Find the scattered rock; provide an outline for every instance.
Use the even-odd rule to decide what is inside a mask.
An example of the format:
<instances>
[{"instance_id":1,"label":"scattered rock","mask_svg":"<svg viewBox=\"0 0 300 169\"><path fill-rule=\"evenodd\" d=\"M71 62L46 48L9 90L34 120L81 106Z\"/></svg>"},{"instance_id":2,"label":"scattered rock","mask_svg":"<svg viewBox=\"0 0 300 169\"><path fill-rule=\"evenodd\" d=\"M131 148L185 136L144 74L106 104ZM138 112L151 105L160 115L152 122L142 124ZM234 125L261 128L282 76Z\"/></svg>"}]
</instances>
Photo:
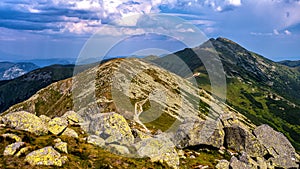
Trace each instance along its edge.
<instances>
[{"instance_id":1,"label":"scattered rock","mask_svg":"<svg viewBox=\"0 0 300 169\"><path fill-rule=\"evenodd\" d=\"M166 137L160 136L162 137L156 138L149 138L141 141L135 144L135 148L137 149L137 154L141 157L150 157L151 161L158 161L165 162L170 166L174 168L178 168L179 162L179 158L177 153L175 149L175 145Z\"/></svg>"},{"instance_id":2,"label":"scattered rock","mask_svg":"<svg viewBox=\"0 0 300 169\"><path fill-rule=\"evenodd\" d=\"M66 118L68 120L69 124L73 125L75 124L84 122L83 118L77 113L74 111L67 111L62 117L62 118Z\"/></svg>"},{"instance_id":3,"label":"scattered rock","mask_svg":"<svg viewBox=\"0 0 300 169\"><path fill-rule=\"evenodd\" d=\"M219 148L223 145L224 141L224 137L225 133L224 133L222 124L219 120L217 121L208 120L204 121L193 119L192 120L188 120L184 122L180 126L172 140L177 147L180 148L184 148L189 146L204 145L208 145L213 146L217 148Z\"/></svg>"},{"instance_id":4,"label":"scattered rock","mask_svg":"<svg viewBox=\"0 0 300 169\"><path fill-rule=\"evenodd\" d=\"M32 152L27 155L25 159L25 161L34 166L37 165L55 166L61 166L65 163L66 159L66 157L61 157L60 153L57 152L53 147L49 146Z\"/></svg>"},{"instance_id":5,"label":"scattered rock","mask_svg":"<svg viewBox=\"0 0 300 169\"><path fill-rule=\"evenodd\" d=\"M125 145L130 145L134 143L134 138L131 132L131 130L129 126L124 117L116 113L100 113L96 115L95 115L90 123L89 128L89 133L100 136L102 138L107 142L105 143L117 143Z\"/></svg>"},{"instance_id":6,"label":"scattered rock","mask_svg":"<svg viewBox=\"0 0 300 169\"><path fill-rule=\"evenodd\" d=\"M113 144L109 144L108 147L107 147L110 152L121 155L126 155L130 154L130 152L128 148L124 146Z\"/></svg>"},{"instance_id":7,"label":"scattered rock","mask_svg":"<svg viewBox=\"0 0 300 169\"><path fill-rule=\"evenodd\" d=\"M22 130L27 131L33 133L37 135L43 135L48 133L48 130L46 124L38 117L33 114L24 111L20 111L20 112L9 113L3 117L3 122L9 127L14 128L18 130Z\"/></svg>"},{"instance_id":8,"label":"scattered rock","mask_svg":"<svg viewBox=\"0 0 300 169\"><path fill-rule=\"evenodd\" d=\"M49 131L54 134L57 135L61 134L67 127L68 125L68 121L65 119L60 117L57 117L53 118L53 119L49 121L48 126Z\"/></svg>"},{"instance_id":9,"label":"scattered rock","mask_svg":"<svg viewBox=\"0 0 300 169\"><path fill-rule=\"evenodd\" d=\"M25 142L16 142L14 143L9 145L5 147L5 149L3 155L6 156L10 155L11 156L15 154L21 147L25 145Z\"/></svg>"},{"instance_id":10,"label":"scattered rock","mask_svg":"<svg viewBox=\"0 0 300 169\"><path fill-rule=\"evenodd\" d=\"M254 133L261 144L265 146L267 150L270 157L269 161L271 161L273 166L277 167L286 168L297 168L300 166L295 162L297 162L296 158L296 154L295 150L291 144L288 140L283 134L272 129L270 126L266 125L261 125L254 130Z\"/></svg>"},{"instance_id":11,"label":"scattered rock","mask_svg":"<svg viewBox=\"0 0 300 169\"><path fill-rule=\"evenodd\" d=\"M54 148L58 149L59 151L64 153L68 153L68 147L66 142L59 142L55 144Z\"/></svg>"},{"instance_id":12,"label":"scattered rock","mask_svg":"<svg viewBox=\"0 0 300 169\"><path fill-rule=\"evenodd\" d=\"M62 136L66 136L70 137L77 138L79 137L75 130L74 130L70 128L67 128L63 131Z\"/></svg>"},{"instance_id":13,"label":"scattered rock","mask_svg":"<svg viewBox=\"0 0 300 169\"><path fill-rule=\"evenodd\" d=\"M1 137L5 138L9 138L15 140L17 142L22 142L22 139L18 136L14 134L10 133L4 133L6 134L2 134Z\"/></svg>"},{"instance_id":14,"label":"scattered rock","mask_svg":"<svg viewBox=\"0 0 300 169\"><path fill-rule=\"evenodd\" d=\"M105 145L105 140L100 137L96 135L91 135L87 137L87 143L89 143L97 146L102 147Z\"/></svg>"},{"instance_id":15,"label":"scattered rock","mask_svg":"<svg viewBox=\"0 0 300 169\"><path fill-rule=\"evenodd\" d=\"M230 163L226 160L220 160L216 166L216 169L229 169L229 167Z\"/></svg>"}]
</instances>

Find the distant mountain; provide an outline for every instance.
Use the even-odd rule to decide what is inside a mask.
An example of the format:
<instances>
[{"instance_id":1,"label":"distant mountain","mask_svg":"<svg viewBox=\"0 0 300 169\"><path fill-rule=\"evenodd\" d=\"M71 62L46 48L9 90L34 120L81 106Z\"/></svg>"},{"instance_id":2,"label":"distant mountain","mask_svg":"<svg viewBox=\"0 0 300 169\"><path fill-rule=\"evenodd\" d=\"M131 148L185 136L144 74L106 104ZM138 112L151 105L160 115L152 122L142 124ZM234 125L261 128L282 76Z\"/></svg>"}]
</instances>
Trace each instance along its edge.
<instances>
[{"instance_id":1,"label":"distant mountain","mask_svg":"<svg viewBox=\"0 0 300 169\"><path fill-rule=\"evenodd\" d=\"M283 61L278 62L278 63L291 67L300 67L300 60L295 61L285 60Z\"/></svg>"},{"instance_id":2,"label":"distant mountain","mask_svg":"<svg viewBox=\"0 0 300 169\"><path fill-rule=\"evenodd\" d=\"M60 65L52 65L54 66L49 66L44 68L40 68L32 71L31 72L19 77L12 80L4 81L0 84L0 112L2 112L11 106L24 100L29 98L39 90L45 87L54 82L71 77L73 74L73 70L74 66L72 65L68 65L64 66Z\"/></svg>"},{"instance_id":3,"label":"distant mountain","mask_svg":"<svg viewBox=\"0 0 300 169\"><path fill-rule=\"evenodd\" d=\"M51 58L49 59L35 59L25 60L21 60L19 61L26 62L30 62L35 64L39 66L39 67L43 67L52 65L56 64L63 65L75 64L76 60L76 58Z\"/></svg>"},{"instance_id":4,"label":"distant mountain","mask_svg":"<svg viewBox=\"0 0 300 169\"><path fill-rule=\"evenodd\" d=\"M39 68L38 66L32 63L24 62L17 63L7 62L0 62L0 81L3 80L8 80L13 79L20 76L25 74L35 69Z\"/></svg>"},{"instance_id":5,"label":"distant mountain","mask_svg":"<svg viewBox=\"0 0 300 169\"><path fill-rule=\"evenodd\" d=\"M287 60L278 62L280 64L285 65L289 67L294 68L294 69L299 71L300 73L300 60L294 61Z\"/></svg>"}]
</instances>

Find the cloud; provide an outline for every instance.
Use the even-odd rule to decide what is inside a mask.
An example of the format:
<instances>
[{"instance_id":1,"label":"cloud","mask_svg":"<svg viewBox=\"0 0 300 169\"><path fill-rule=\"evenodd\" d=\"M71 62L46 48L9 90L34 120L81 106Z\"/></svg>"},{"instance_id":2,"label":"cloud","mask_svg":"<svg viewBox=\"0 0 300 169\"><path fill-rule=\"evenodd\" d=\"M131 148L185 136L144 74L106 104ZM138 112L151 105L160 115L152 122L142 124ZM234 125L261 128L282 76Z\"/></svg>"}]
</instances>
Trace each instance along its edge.
<instances>
[{"instance_id":1,"label":"cloud","mask_svg":"<svg viewBox=\"0 0 300 169\"><path fill-rule=\"evenodd\" d=\"M273 30L274 35L279 35L280 34L278 30L276 29Z\"/></svg>"},{"instance_id":2,"label":"cloud","mask_svg":"<svg viewBox=\"0 0 300 169\"><path fill-rule=\"evenodd\" d=\"M292 34L289 30L285 30L284 33L287 35L292 35Z\"/></svg>"}]
</instances>

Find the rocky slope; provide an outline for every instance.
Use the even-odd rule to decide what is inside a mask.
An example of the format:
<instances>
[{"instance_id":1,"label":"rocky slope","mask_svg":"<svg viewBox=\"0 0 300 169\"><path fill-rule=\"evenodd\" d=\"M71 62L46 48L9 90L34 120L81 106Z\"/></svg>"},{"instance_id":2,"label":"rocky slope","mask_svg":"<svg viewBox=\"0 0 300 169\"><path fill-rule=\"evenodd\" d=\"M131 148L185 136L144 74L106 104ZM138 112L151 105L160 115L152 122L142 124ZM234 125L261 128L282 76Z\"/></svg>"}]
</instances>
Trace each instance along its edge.
<instances>
[{"instance_id":1,"label":"rocky slope","mask_svg":"<svg viewBox=\"0 0 300 169\"><path fill-rule=\"evenodd\" d=\"M39 68L38 66L32 63L24 63L26 62L20 63L2 62L0 62L0 81L3 80L10 80L16 78L25 74L35 69Z\"/></svg>"},{"instance_id":2,"label":"rocky slope","mask_svg":"<svg viewBox=\"0 0 300 169\"><path fill-rule=\"evenodd\" d=\"M246 168L299 168L299 157L287 138L267 125L261 125L257 126L240 113L205 90L199 89L197 85L151 63L137 59L116 59L92 68L77 75L72 79L68 79L54 83L43 89L26 101L13 106L3 113L1 121L4 131L13 129L36 134L37 139L49 135L53 138L59 138L65 135L77 138L77 145L84 144L92 144L91 151L100 146L99 154L95 156L96 161L103 160L101 154L105 150L130 159L147 158L151 160L144 165L166 165L173 168L231 168L235 169ZM32 165L54 165L61 166L73 165L75 155L79 161L85 159L76 154L64 155L74 148L68 146L60 149L56 144L67 145L59 141L53 141L47 145L36 147L24 153L25 161ZM17 148L11 155L15 155L25 145L31 145L26 139L19 140L15 144L4 148L4 152L8 152L12 146ZM77 126L86 134L83 140L80 133L75 131L72 127ZM45 161L46 157L37 158L40 154L49 155L51 160ZM105 164L118 168L114 163L106 160ZM96 163L89 157L91 168L94 168ZM125 161L121 158L120 164L125 165ZM62 155L56 151L61 151Z\"/></svg>"}]
</instances>

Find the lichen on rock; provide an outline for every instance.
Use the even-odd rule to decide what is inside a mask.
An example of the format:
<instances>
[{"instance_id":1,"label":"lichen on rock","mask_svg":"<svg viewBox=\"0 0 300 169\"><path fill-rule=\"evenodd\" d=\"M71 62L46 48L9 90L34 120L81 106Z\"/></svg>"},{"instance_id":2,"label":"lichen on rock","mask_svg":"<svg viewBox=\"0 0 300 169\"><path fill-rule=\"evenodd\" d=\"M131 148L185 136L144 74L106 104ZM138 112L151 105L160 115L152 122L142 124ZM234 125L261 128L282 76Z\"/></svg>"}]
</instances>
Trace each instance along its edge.
<instances>
[{"instance_id":1,"label":"lichen on rock","mask_svg":"<svg viewBox=\"0 0 300 169\"><path fill-rule=\"evenodd\" d=\"M25 161L34 166L37 165L55 166L62 166L65 162L66 159L59 154L53 147L49 146L32 152L27 155L25 159Z\"/></svg>"},{"instance_id":2,"label":"lichen on rock","mask_svg":"<svg viewBox=\"0 0 300 169\"><path fill-rule=\"evenodd\" d=\"M6 156L10 155L11 156L15 154L21 147L25 145L25 142L17 142L13 143L5 147L5 149L3 155Z\"/></svg>"},{"instance_id":3,"label":"lichen on rock","mask_svg":"<svg viewBox=\"0 0 300 169\"><path fill-rule=\"evenodd\" d=\"M68 125L68 121L64 118L58 117L54 117L56 118L51 119L48 124L48 128L50 132L56 135L58 135L62 133L67 127Z\"/></svg>"},{"instance_id":4,"label":"lichen on rock","mask_svg":"<svg viewBox=\"0 0 300 169\"><path fill-rule=\"evenodd\" d=\"M24 111L20 111L20 112L9 113L3 117L2 121L9 127L19 130L22 130L27 131L33 133L37 135L43 135L48 133L47 125L38 117L33 114Z\"/></svg>"},{"instance_id":5,"label":"lichen on rock","mask_svg":"<svg viewBox=\"0 0 300 169\"><path fill-rule=\"evenodd\" d=\"M88 133L95 135L97 135L104 139L107 143L111 143L115 142L121 144L128 145L132 145L130 144L134 143L134 138L131 132L131 129L128 124L124 117L121 115L113 112L111 113L100 113L94 116L92 120L89 125L89 129Z\"/></svg>"}]
</instances>

